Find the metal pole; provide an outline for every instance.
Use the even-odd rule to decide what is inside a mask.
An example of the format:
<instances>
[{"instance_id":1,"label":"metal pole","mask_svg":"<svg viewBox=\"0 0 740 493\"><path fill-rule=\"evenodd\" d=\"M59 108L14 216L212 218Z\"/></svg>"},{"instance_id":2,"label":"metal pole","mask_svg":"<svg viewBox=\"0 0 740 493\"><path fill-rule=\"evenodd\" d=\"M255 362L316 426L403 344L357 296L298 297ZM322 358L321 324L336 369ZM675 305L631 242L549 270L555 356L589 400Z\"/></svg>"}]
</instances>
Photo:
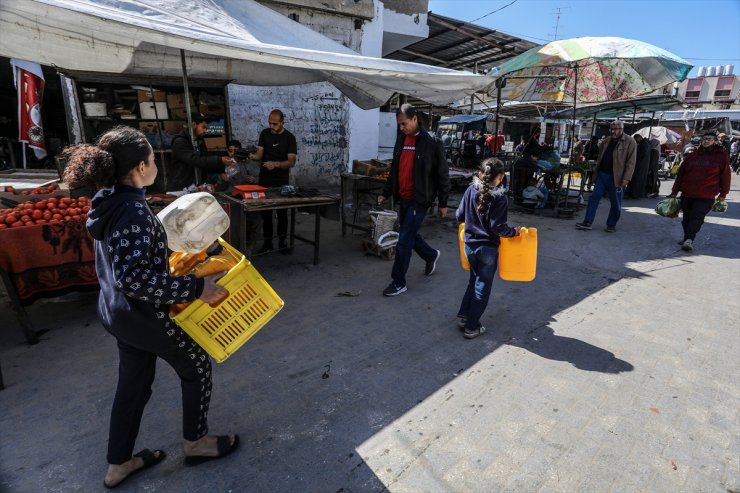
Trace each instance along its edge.
<instances>
[{"instance_id":1,"label":"metal pole","mask_svg":"<svg viewBox=\"0 0 740 493\"><path fill-rule=\"evenodd\" d=\"M151 83L149 89L155 114L155 118L157 121L157 128L159 139L159 144L158 148L160 157L160 160L163 177L163 192L167 192L168 190L167 168L164 161L164 143L162 129L162 124L160 121L155 99L154 92Z\"/></svg>"},{"instance_id":2,"label":"metal pole","mask_svg":"<svg viewBox=\"0 0 740 493\"><path fill-rule=\"evenodd\" d=\"M497 89L497 98L495 122L495 139L497 139L499 131L499 114L501 102L501 94L502 88L506 87L506 78L503 77L496 80L495 84Z\"/></svg>"},{"instance_id":3,"label":"metal pole","mask_svg":"<svg viewBox=\"0 0 740 493\"><path fill-rule=\"evenodd\" d=\"M181 58L181 63L183 79L184 97L186 107L187 123L189 133L194 150L198 151L198 146L194 136L192 126L191 111L192 111L189 100L189 90L187 73L184 48L180 50ZM195 168L196 182L200 184L200 168Z\"/></svg>"},{"instance_id":4,"label":"metal pole","mask_svg":"<svg viewBox=\"0 0 740 493\"><path fill-rule=\"evenodd\" d=\"M22 155L23 169L26 169L27 167L26 148L26 142L24 141L22 141Z\"/></svg>"}]
</instances>

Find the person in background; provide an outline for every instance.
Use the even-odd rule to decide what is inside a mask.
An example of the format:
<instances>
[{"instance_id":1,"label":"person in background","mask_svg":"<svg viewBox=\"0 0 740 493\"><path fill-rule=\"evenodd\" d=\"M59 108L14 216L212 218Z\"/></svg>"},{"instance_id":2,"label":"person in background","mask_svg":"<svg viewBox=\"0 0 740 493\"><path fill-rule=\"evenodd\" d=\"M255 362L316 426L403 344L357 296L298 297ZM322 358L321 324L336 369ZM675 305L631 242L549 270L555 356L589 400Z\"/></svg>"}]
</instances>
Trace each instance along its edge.
<instances>
[{"instance_id":1,"label":"person in background","mask_svg":"<svg viewBox=\"0 0 740 493\"><path fill-rule=\"evenodd\" d=\"M625 187L628 185L634 170L636 158L636 141L628 135L624 134L624 123L619 120L613 120L610 125L610 136L599 145L599 156L597 166L594 172L594 188L589 200L584 220L576 224L576 228L582 230L591 230L599 203L605 191L609 194L610 208L605 231L611 233L616 231L616 226L621 214L621 204Z\"/></svg>"},{"instance_id":2,"label":"person in background","mask_svg":"<svg viewBox=\"0 0 740 493\"><path fill-rule=\"evenodd\" d=\"M514 152L515 150L516 155L520 155L522 154L525 147L525 141L524 137L522 137L519 144L515 147Z\"/></svg>"},{"instance_id":3,"label":"person in background","mask_svg":"<svg viewBox=\"0 0 740 493\"><path fill-rule=\"evenodd\" d=\"M134 473L153 466L165 459L165 451L145 449L133 455L144 408L151 395L158 357L164 359L178 374L182 391L184 451L186 466L230 454L240 444L238 435L219 436L208 435L207 417L211 393L211 363L207 354L169 318L169 305L189 302L198 299L206 303L217 303L229 293L215 283L224 273L198 278L192 275L174 276L169 274L167 240L163 226L149 208L145 198L145 188L153 184L158 172L151 146L141 132L130 127L122 126L111 129L99 138L97 145L82 144L66 148L62 154L68 159L63 180L73 188L85 186L100 190L93 198L87 221L87 228L94 240L96 270L101 289L97 309L101 324L117 341L119 359L118 384L111 412L107 458L109 465L103 484L109 489L118 486Z\"/></svg>"},{"instance_id":4,"label":"person in background","mask_svg":"<svg viewBox=\"0 0 740 493\"><path fill-rule=\"evenodd\" d=\"M730 160L732 169L737 173L735 174L740 174L740 138L734 138L731 145Z\"/></svg>"},{"instance_id":5,"label":"person in background","mask_svg":"<svg viewBox=\"0 0 740 493\"><path fill-rule=\"evenodd\" d=\"M227 156L235 162L236 164L227 168L224 173L218 176L218 184L217 189L224 191L229 192L233 189L233 185L255 184L258 179L250 174L245 162L240 162L239 152L242 148L241 142L235 139L228 142L227 147ZM245 159L242 155L241 159Z\"/></svg>"},{"instance_id":6,"label":"person in background","mask_svg":"<svg viewBox=\"0 0 740 493\"><path fill-rule=\"evenodd\" d=\"M725 151L729 157L730 154L731 156L731 144L730 139L728 139L726 134L724 133L719 133L718 137L719 141L719 143Z\"/></svg>"},{"instance_id":7,"label":"person in background","mask_svg":"<svg viewBox=\"0 0 740 493\"><path fill-rule=\"evenodd\" d=\"M297 155L297 144L294 135L284 127L284 113L278 109L273 109L268 116L268 127L260 133L256 152L249 155L250 160L261 161L260 173L258 183L265 187L280 187L289 184L290 169L295 166ZM275 212L277 216L277 231L279 242L278 248L283 255L291 253L286 242L288 225L287 209L280 209ZM266 253L274 250L273 240L273 211L262 212L264 243L258 253Z\"/></svg>"},{"instance_id":8,"label":"person in background","mask_svg":"<svg viewBox=\"0 0 740 493\"><path fill-rule=\"evenodd\" d=\"M378 198L378 205L383 204L389 196L399 201L399 215L400 231L391 275L392 281L383 291L383 296L397 296L407 290L406 274L414 251L425 261L424 275L430 276L434 273L440 252L429 245L419 233L428 209L433 205L436 197L440 217L445 218L447 211L447 202L450 189L449 171L441 141L422 127L418 120L416 109L411 104L404 104L395 112L399 130L394 149L390 172L381 194Z\"/></svg>"},{"instance_id":9,"label":"person in background","mask_svg":"<svg viewBox=\"0 0 740 493\"><path fill-rule=\"evenodd\" d=\"M641 134L636 134L634 138L637 145L636 154L636 161L634 173L627 189L626 194L633 199L640 199L645 197L649 167L650 153L650 146L647 139L643 138Z\"/></svg>"},{"instance_id":10,"label":"person in background","mask_svg":"<svg viewBox=\"0 0 740 493\"><path fill-rule=\"evenodd\" d=\"M190 131L184 130L173 138L171 145L173 164L167 176L168 182L167 186L169 190L179 191L197 183L196 176L196 169L200 169L204 173L217 174L224 173L227 167L234 166L236 162L227 156L215 156L207 155L207 149L203 139L207 132L209 119L198 113L191 113L192 132L196 142L191 141Z\"/></svg>"},{"instance_id":11,"label":"person in background","mask_svg":"<svg viewBox=\"0 0 740 493\"><path fill-rule=\"evenodd\" d=\"M703 224L705 218L716 200L726 204L726 197L730 189L731 175L728 156L717 139L717 131L709 131L703 135L700 146L697 150L688 154L680 166L669 197L675 197L680 193L684 237L679 243L684 251L693 251L695 239Z\"/></svg>"},{"instance_id":12,"label":"person in background","mask_svg":"<svg viewBox=\"0 0 740 493\"><path fill-rule=\"evenodd\" d=\"M486 328L479 322L489 302L493 280L497 269L500 237L512 237L518 235L518 230L507 225L508 201L504 190L499 187L504 177L505 169L502 162L494 158L488 158L481 163L477 176L473 176L473 182L466 190L456 211L456 218L459 223L465 223L464 239L466 256L470 265L469 281L457 314L459 328L463 330L463 336L468 339L477 337L485 332Z\"/></svg>"},{"instance_id":13,"label":"person in background","mask_svg":"<svg viewBox=\"0 0 740 493\"><path fill-rule=\"evenodd\" d=\"M659 196L659 186L660 188L658 173L660 158L660 142L656 139L651 139L650 142L649 166L647 176L647 182L645 191L650 198L654 198Z\"/></svg>"},{"instance_id":14,"label":"person in background","mask_svg":"<svg viewBox=\"0 0 740 493\"><path fill-rule=\"evenodd\" d=\"M452 140L452 132L448 130L448 131L443 132L441 139L443 144L443 145L446 149L450 147Z\"/></svg>"}]
</instances>

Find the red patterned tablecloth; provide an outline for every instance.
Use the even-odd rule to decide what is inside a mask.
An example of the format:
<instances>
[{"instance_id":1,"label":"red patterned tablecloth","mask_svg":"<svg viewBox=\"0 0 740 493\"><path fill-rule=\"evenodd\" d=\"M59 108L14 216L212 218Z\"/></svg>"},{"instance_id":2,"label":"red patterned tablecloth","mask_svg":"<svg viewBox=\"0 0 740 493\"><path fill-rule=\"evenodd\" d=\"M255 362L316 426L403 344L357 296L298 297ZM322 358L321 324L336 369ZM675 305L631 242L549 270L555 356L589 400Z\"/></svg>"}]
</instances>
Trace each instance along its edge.
<instances>
[{"instance_id":1,"label":"red patterned tablecloth","mask_svg":"<svg viewBox=\"0 0 740 493\"><path fill-rule=\"evenodd\" d=\"M94 262L93 241L86 230L84 220L70 220L62 223L30 226L0 230L0 268L6 271L15 289L22 306L29 305L39 298L59 296L72 291L83 291L99 289Z\"/></svg>"}]
</instances>

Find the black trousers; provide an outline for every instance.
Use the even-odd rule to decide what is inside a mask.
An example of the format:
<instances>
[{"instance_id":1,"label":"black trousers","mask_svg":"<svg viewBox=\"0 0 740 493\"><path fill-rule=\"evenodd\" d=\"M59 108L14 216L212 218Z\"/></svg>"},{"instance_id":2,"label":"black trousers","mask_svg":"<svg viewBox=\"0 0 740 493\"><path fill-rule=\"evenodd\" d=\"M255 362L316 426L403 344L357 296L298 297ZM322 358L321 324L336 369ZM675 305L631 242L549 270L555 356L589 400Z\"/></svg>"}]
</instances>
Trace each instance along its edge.
<instances>
[{"instance_id":1,"label":"black trousers","mask_svg":"<svg viewBox=\"0 0 740 493\"><path fill-rule=\"evenodd\" d=\"M703 224L705 217L710 211L714 203L714 199L689 198L681 196L682 224L684 232L684 240L689 239L693 241Z\"/></svg>"},{"instance_id":2,"label":"black trousers","mask_svg":"<svg viewBox=\"0 0 740 493\"><path fill-rule=\"evenodd\" d=\"M288 209L279 209L275 211L277 218L277 233L281 244L285 243L288 229ZM264 242L272 242L274 232L273 228L273 211L262 211L263 230Z\"/></svg>"},{"instance_id":3,"label":"black trousers","mask_svg":"<svg viewBox=\"0 0 740 493\"><path fill-rule=\"evenodd\" d=\"M119 357L119 378L111 414L107 459L109 464L121 464L131 459L145 406L152 394L151 387L154 381L157 357L162 358L174 369L181 381L183 438L193 442L208 433L207 418L211 392L211 363L207 354L163 312L156 313L165 322L128 327L124 330L110 331L118 339Z\"/></svg>"}]
</instances>

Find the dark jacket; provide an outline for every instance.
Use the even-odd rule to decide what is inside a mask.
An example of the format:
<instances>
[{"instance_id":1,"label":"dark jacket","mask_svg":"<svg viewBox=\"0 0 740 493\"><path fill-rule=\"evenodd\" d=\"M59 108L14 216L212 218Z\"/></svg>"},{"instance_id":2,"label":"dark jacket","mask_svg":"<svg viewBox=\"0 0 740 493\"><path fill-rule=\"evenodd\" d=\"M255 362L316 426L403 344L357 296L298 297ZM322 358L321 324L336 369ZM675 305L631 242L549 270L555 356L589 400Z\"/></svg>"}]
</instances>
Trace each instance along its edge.
<instances>
[{"instance_id":1,"label":"dark jacket","mask_svg":"<svg viewBox=\"0 0 740 493\"><path fill-rule=\"evenodd\" d=\"M207 150L204 142L199 142L197 151L193 145L188 131L184 131L174 137L171 144L172 156L172 166L168 168L167 183L168 190L177 191L196 183L195 174L195 169L199 168L210 173L224 173L224 167L219 156L206 156ZM202 176L203 181L206 176Z\"/></svg>"},{"instance_id":2,"label":"dark jacket","mask_svg":"<svg viewBox=\"0 0 740 493\"><path fill-rule=\"evenodd\" d=\"M714 199L718 196L725 198L729 192L731 179L731 173L728 156L721 145L715 145L708 149L700 147L695 151L687 155L679 167L678 173L672 188L672 195L677 195L680 191L682 195L688 198Z\"/></svg>"},{"instance_id":3,"label":"dark jacket","mask_svg":"<svg viewBox=\"0 0 740 493\"><path fill-rule=\"evenodd\" d=\"M503 189L496 187L489 190L492 196L488 211L485 217L481 217L476 211L478 191L472 183L466 190L456 211L457 222L465 222L464 242L472 248L480 246L491 246L497 248L500 244L500 237L512 237L516 235L516 229L508 226L507 222L508 210L508 200Z\"/></svg>"},{"instance_id":4,"label":"dark jacket","mask_svg":"<svg viewBox=\"0 0 740 493\"><path fill-rule=\"evenodd\" d=\"M433 205L436 196L439 208L446 208L450 189L449 168L446 160L444 148L441 140L421 127L417 137L413 171L414 189L414 202L417 209L425 209ZM399 133L395 144L390 173L383 190L383 197L393 197L397 200L401 198L398 193L399 186L398 182L399 162L405 134Z\"/></svg>"},{"instance_id":5,"label":"dark jacket","mask_svg":"<svg viewBox=\"0 0 740 493\"><path fill-rule=\"evenodd\" d=\"M189 302L200 296L203 290L203 280L190 276L170 276L169 271L167 241L164 228L145 202L144 190L123 185L116 185L110 190L101 190L93 198L87 221L87 229L95 240L96 270L101 288L98 304L98 315L103 326L113 332L123 331L132 326L164 324L165 320L158 319L156 312L162 312L161 305Z\"/></svg>"}]
</instances>

